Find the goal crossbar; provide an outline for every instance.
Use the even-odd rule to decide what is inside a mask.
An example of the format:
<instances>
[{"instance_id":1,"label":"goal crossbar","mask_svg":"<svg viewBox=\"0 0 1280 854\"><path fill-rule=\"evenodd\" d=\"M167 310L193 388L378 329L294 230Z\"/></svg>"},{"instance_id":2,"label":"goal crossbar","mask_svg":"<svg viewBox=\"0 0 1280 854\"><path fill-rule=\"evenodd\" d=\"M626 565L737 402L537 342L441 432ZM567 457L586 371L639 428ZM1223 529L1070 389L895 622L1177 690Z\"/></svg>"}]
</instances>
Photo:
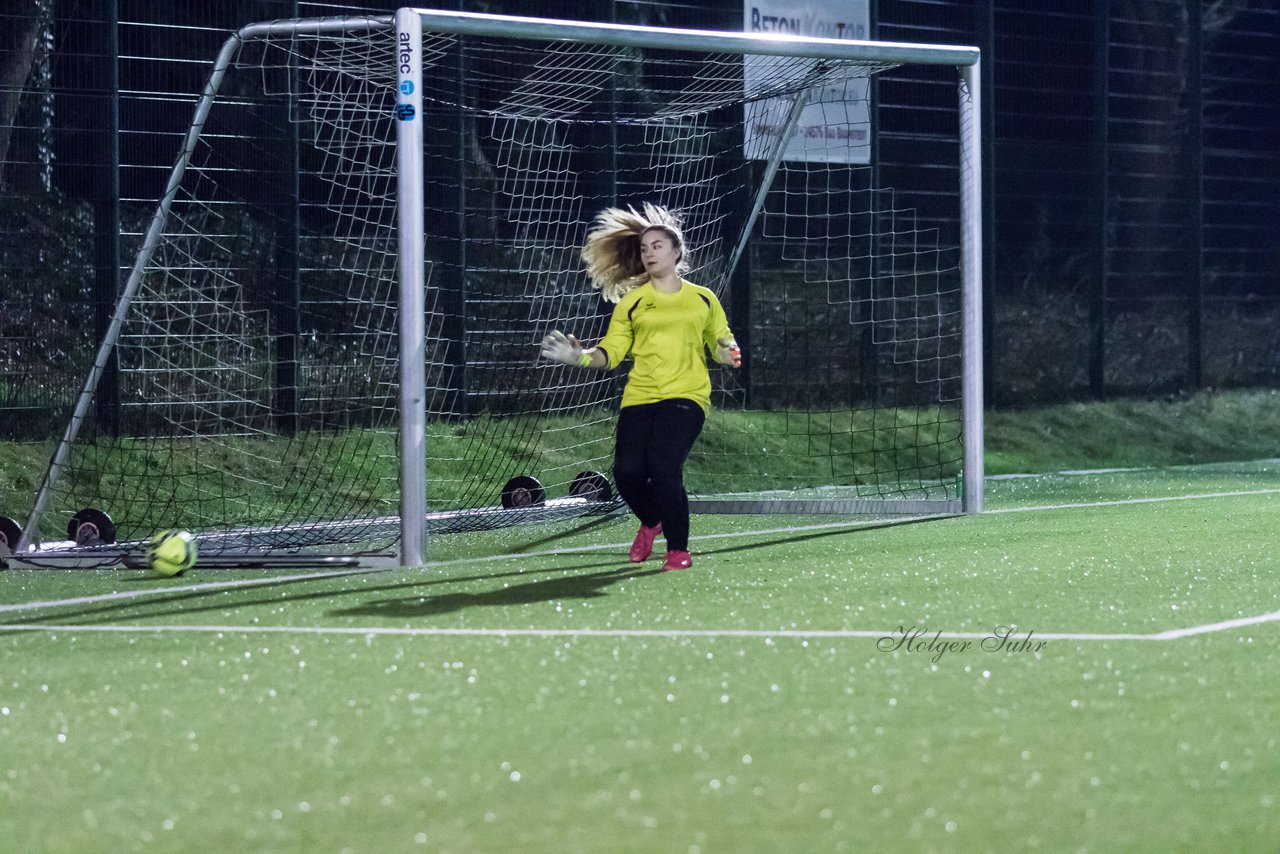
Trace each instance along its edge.
<instances>
[{"instance_id":1,"label":"goal crossbar","mask_svg":"<svg viewBox=\"0 0 1280 854\"><path fill-rule=\"evenodd\" d=\"M960 66L971 66L979 63L980 53L977 47L836 39L785 34L759 34L573 21L413 8L405 10L419 17L425 30L460 34L519 39L559 40L604 46L686 50L884 63Z\"/></svg>"}]
</instances>

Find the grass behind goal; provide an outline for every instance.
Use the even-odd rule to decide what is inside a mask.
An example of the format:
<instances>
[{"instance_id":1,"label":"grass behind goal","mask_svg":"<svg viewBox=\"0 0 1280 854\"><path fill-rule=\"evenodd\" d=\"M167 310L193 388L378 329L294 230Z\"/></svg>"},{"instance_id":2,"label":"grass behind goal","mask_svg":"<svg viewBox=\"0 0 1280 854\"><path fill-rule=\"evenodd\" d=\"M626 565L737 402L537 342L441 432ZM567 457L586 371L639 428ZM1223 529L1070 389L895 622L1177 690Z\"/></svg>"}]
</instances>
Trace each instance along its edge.
<instances>
[{"instance_id":1,"label":"grass behind goal","mask_svg":"<svg viewBox=\"0 0 1280 854\"><path fill-rule=\"evenodd\" d=\"M321 519L326 505L334 515L352 501L370 509L371 516L398 514L397 440L394 431L358 428L328 433L223 437L214 442L197 437L117 441L97 451L94 465L73 472L69 494L61 495L41 522L46 539L60 539L82 496L111 494L110 513L129 540L172 527L201 530L214 518L235 518L240 525L274 525L291 519L291 496L301 481L311 493ZM712 412L707 433L695 448L687 469L687 484L694 496L737 491L799 494L840 480L844 493L855 496L888 493L955 498L961 452L959 437L938 426L949 421L931 406L875 411ZM547 416L518 443L509 439L516 428L490 416L428 425L426 447L429 469L428 510L474 505L500 506L505 482L512 476L534 474L547 486L547 498L567 498L570 484L582 470L600 470L611 479L614 413L602 411L597 415ZM23 488L30 489L45 459L30 446L13 446L0 466L0 514L22 517ZM750 456L764 462L745 470L740 461ZM163 479L147 476L162 469Z\"/></svg>"},{"instance_id":2,"label":"grass behind goal","mask_svg":"<svg viewBox=\"0 0 1280 854\"><path fill-rule=\"evenodd\" d=\"M1280 439L1280 393L1263 390L1201 394L1174 401L1119 400L987 413L987 468L993 475L1059 469L1168 465L1273 457ZM801 481L797 465L810 467L825 479L825 443L861 448L864 453L897 456L881 463L885 469L928 471L950 472L958 441L940 442L922 454L901 436L928 432L939 419L927 410L903 409L849 419L839 432L824 428L825 436L816 446L812 432L790 428L791 420L813 414L712 411L719 429L702 437L686 470L694 495L733 484L763 490L814 486L821 480ZM459 499L468 487L489 503L497 503L505 476L526 472L535 458L547 482L570 480L584 465L609 472L612 424L605 419L547 418L545 430L519 446L482 439L501 432L478 420L430 425L427 442L432 477L427 485L431 510ZM367 430L310 437L315 455L329 461L308 471L313 490L341 495L352 490L383 512L396 512L395 440L391 433ZM289 438L241 438L229 443L226 456L196 470L173 443L156 445L166 464L188 463L181 480L229 478L204 486L216 495L240 494L268 520L287 515L275 482L288 476ZM0 515L23 519L51 448L46 445L0 443ZM199 505L170 504L129 522L142 538L167 527L199 527ZM64 535L66 522L81 507L65 501L44 518L44 537L54 539ZM744 479L736 461L752 455L768 459L768 479ZM479 485L468 461L474 453L502 475ZM571 432L602 453L586 459L560 437ZM361 445L367 453L354 461L339 452L347 445ZM139 443L132 463L146 468L150 451ZM122 453L102 468L119 468L130 455ZM547 497L563 497L563 487L550 486ZM480 438L470 443L455 441L472 431Z\"/></svg>"},{"instance_id":3,"label":"grass behind goal","mask_svg":"<svg viewBox=\"0 0 1280 854\"><path fill-rule=\"evenodd\" d=\"M1268 533L1280 503L1280 468L1263 463L993 480L988 514L921 525L827 527L831 520L736 518L696 519L694 570L666 574L625 562L631 526L616 519L574 524L512 556L512 532L453 539L430 571L367 572L331 578L211 571L169 581L120 572L1 572L6 672L0 706L6 773L0 777L0 835L21 850L428 850L432 851L1127 850L1266 850L1279 833L1280 765L1272 712L1279 702L1280 625L1246 618L1280 613L1279 561ZM970 649L895 645L900 629L976 636ZM1002 625L1042 645L983 650L978 639ZM1241 624L1163 640L1150 636L1234 620ZM27 604L83 597L60 606Z\"/></svg>"}]
</instances>

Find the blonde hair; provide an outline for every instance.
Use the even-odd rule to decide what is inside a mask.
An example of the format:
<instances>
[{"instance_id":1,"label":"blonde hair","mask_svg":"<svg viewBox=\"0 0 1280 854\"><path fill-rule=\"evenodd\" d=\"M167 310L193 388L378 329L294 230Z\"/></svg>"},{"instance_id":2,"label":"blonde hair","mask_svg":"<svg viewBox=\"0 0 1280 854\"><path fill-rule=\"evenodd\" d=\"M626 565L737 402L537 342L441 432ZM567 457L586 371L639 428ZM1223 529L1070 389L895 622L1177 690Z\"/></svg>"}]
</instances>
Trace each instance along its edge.
<instances>
[{"instance_id":1,"label":"blonde hair","mask_svg":"<svg viewBox=\"0 0 1280 854\"><path fill-rule=\"evenodd\" d=\"M682 230L682 219L678 214L663 207L645 202L640 213L631 207L606 209L597 215L581 252L592 286L599 289L606 300L616 303L628 292L649 280L640 256L640 238L647 230L660 229L669 235L680 255L676 270L681 275L688 271L687 253Z\"/></svg>"}]
</instances>

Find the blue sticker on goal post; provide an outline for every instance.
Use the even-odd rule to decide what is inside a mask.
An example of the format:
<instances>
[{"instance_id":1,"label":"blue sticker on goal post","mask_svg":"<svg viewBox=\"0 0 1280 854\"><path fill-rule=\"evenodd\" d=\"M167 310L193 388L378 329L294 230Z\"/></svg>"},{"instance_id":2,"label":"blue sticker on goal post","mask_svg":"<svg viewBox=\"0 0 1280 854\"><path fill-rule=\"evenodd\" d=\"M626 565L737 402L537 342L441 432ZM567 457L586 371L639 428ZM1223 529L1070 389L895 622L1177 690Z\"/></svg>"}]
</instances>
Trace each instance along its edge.
<instances>
[{"instance_id":1,"label":"blue sticker on goal post","mask_svg":"<svg viewBox=\"0 0 1280 854\"><path fill-rule=\"evenodd\" d=\"M399 89L402 94L407 96L412 94L414 90L414 85L412 81L406 80L401 83Z\"/></svg>"},{"instance_id":2,"label":"blue sticker on goal post","mask_svg":"<svg viewBox=\"0 0 1280 854\"><path fill-rule=\"evenodd\" d=\"M415 107L411 104L397 104L395 111L397 119L401 121L410 121L414 119L415 115Z\"/></svg>"}]
</instances>

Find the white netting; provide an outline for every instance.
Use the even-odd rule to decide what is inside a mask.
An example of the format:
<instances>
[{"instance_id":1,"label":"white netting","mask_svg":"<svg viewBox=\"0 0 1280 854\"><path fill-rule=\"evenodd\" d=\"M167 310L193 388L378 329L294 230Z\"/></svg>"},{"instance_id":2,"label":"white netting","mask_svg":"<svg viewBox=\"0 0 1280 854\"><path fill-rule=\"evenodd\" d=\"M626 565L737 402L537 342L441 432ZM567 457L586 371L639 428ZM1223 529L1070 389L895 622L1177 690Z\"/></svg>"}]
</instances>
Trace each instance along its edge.
<instances>
[{"instance_id":1,"label":"white netting","mask_svg":"<svg viewBox=\"0 0 1280 854\"><path fill-rule=\"evenodd\" d=\"M925 215L879 184L867 160L866 78L888 65L754 56L747 75L743 56L426 34L423 41L427 306L428 499L439 518L489 524L511 477L534 475L549 497L568 495L584 471L608 471L621 377L538 363L536 343L553 328L593 341L603 334L610 307L587 284L578 253L591 217L604 206L652 201L682 211L694 268L688 278L716 291L747 350L748 369L737 376L713 367L718 409L689 464L688 481L695 492L955 499L959 454L959 310L954 196ZM394 541L397 498L397 276L393 32L376 29L346 34L288 33L244 41L220 89L118 340L118 409L104 391L55 488L58 507L100 506L117 518L124 539L175 525L210 531L253 531L252 544L265 547L344 543L378 549ZM800 455L780 459L782 434L805 436ZM784 120L798 97L810 105L790 128ZM804 160L773 155L803 138ZM732 263L745 232L748 251Z\"/></svg>"}]
</instances>

